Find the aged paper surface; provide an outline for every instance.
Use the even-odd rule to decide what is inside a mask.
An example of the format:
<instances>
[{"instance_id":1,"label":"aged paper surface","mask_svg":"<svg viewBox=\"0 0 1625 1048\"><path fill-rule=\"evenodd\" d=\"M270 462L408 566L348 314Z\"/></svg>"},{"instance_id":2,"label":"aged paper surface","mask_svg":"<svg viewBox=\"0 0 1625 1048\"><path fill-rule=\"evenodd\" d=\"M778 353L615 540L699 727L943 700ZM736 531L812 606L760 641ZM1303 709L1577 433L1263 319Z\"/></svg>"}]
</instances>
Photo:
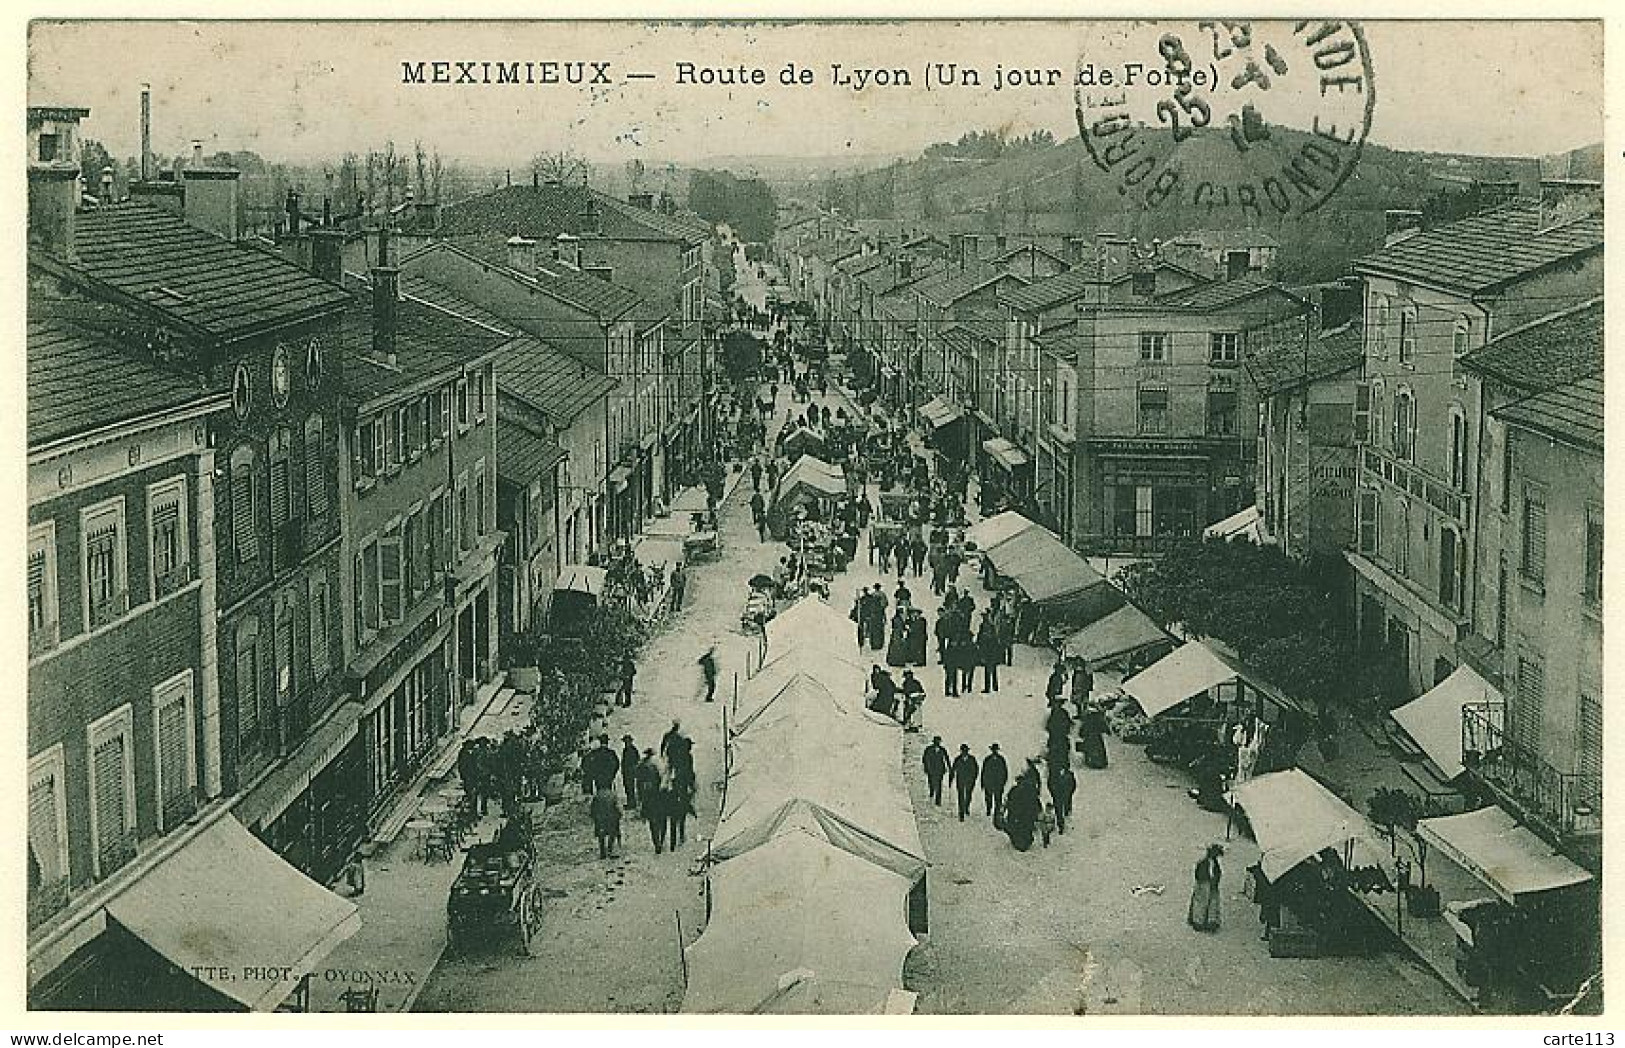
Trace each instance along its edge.
<instances>
[{"instance_id":1,"label":"aged paper surface","mask_svg":"<svg viewBox=\"0 0 1625 1048\"><path fill-rule=\"evenodd\" d=\"M1552 1025L1603 1012L1603 543L1604 17L1593 9L1532 20L1182 15L857 11L823 21L694 11L656 22L630 9L608 21L313 10L284 21L34 15L25 36L25 262L14 270L24 445L26 703L16 703L14 836L28 860L13 894L18 1022L146 1011L269 1024L281 1013L363 1013L363 1027L458 1016L862 1017L860 1023L1129 1023L1187 1016L1434 1025L1477 1015Z\"/></svg>"}]
</instances>

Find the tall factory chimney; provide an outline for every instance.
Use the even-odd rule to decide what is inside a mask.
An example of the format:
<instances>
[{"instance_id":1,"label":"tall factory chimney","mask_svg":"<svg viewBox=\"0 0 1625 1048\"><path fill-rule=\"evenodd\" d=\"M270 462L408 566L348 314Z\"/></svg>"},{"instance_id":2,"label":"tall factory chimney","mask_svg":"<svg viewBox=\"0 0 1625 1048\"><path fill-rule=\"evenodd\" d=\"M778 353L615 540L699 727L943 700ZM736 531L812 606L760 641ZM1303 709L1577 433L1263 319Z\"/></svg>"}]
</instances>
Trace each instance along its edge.
<instances>
[{"instance_id":1,"label":"tall factory chimney","mask_svg":"<svg viewBox=\"0 0 1625 1048\"><path fill-rule=\"evenodd\" d=\"M151 181L153 177L150 132L151 110L151 93L150 84L144 82L141 86L140 107L140 134L141 138L140 177L143 182Z\"/></svg>"}]
</instances>

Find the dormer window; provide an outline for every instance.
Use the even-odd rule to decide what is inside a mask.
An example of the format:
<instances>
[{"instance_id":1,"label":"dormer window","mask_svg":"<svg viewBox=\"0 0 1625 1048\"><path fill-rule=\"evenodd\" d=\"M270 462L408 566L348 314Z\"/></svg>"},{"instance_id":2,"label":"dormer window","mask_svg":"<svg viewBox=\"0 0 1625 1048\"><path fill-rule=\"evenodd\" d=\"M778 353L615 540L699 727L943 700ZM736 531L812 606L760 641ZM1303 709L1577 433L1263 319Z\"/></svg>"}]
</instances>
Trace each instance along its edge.
<instances>
[{"instance_id":1,"label":"dormer window","mask_svg":"<svg viewBox=\"0 0 1625 1048\"><path fill-rule=\"evenodd\" d=\"M1134 272L1132 278L1132 291L1134 295L1148 297L1155 293L1155 273L1152 269Z\"/></svg>"}]
</instances>

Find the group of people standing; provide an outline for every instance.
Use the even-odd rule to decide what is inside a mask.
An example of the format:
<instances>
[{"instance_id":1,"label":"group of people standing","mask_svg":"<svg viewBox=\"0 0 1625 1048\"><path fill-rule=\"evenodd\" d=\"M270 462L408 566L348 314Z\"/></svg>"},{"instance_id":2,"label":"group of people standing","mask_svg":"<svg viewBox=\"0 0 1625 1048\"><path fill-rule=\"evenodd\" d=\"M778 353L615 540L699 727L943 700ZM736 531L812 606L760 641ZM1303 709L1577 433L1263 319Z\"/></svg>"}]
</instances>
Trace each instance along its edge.
<instances>
[{"instance_id":1,"label":"group of people standing","mask_svg":"<svg viewBox=\"0 0 1625 1048\"><path fill-rule=\"evenodd\" d=\"M696 788L692 741L682 732L680 722L675 720L662 739L658 754L654 748L639 749L632 735L623 735L619 755L610 745L609 735L600 735L597 746L582 757L581 770L584 789L592 796L589 808L601 859L612 857L620 845L623 810L615 788L617 777L624 793L626 810L636 810L647 823L656 854L664 852L668 845L674 853L686 840L686 819L695 814L694 803Z\"/></svg>"},{"instance_id":2,"label":"group of people standing","mask_svg":"<svg viewBox=\"0 0 1625 1048\"><path fill-rule=\"evenodd\" d=\"M1039 759L1031 758L1012 784L1007 760L995 742L979 762L968 744L961 744L957 755L951 761L940 736L935 736L921 757L932 803L941 806L945 781L955 786L958 819L962 822L970 816L978 786L982 792L984 812L998 830L1003 831L1017 850L1027 851L1039 836L1047 848L1054 832L1065 832L1067 818L1071 815L1076 782L1068 764L1051 762L1048 786L1050 802L1044 802Z\"/></svg>"}]
</instances>

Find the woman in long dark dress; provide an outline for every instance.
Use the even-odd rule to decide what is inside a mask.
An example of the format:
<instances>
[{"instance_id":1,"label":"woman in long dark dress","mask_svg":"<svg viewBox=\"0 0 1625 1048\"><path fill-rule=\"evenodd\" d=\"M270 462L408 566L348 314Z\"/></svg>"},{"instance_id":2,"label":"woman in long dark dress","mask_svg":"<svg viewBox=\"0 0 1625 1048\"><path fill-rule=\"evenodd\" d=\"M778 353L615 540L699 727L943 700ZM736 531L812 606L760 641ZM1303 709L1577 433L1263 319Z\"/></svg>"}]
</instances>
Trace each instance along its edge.
<instances>
[{"instance_id":1,"label":"woman in long dark dress","mask_svg":"<svg viewBox=\"0 0 1625 1048\"><path fill-rule=\"evenodd\" d=\"M1097 705L1091 703L1085 710L1080 727L1080 737L1084 762L1086 766L1092 769L1105 769L1108 765L1108 761L1104 738L1108 729L1105 715Z\"/></svg>"},{"instance_id":2,"label":"woman in long dark dress","mask_svg":"<svg viewBox=\"0 0 1625 1048\"><path fill-rule=\"evenodd\" d=\"M1005 830L1013 846L1019 851L1026 851L1031 847L1041 805L1037 772L1030 768L1017 779L1006 800L1005 815Z\"/></svg>"},{"instance_id":3,"label":"woman in long dark dress","mask_svg":"<svg viewBox=\"0 0 1625 1048\"><path fill-rule=\"evenodd\" d=\"M908 665L908 657L909 651L907 609L900 607L895 611L891 621L891 635L887 650L887 665L894 667L902 667Z\"/></svg>"},{"instance_id":4,"label":"woman in long dark dress","mask_svg":"<svg viewBox=\"0 0 1625 1048\"><path fill-rule=\"evenodd\" d=\"M1188 923L1197 931L1216 932L1220 926L1220 886L1222 875L1219 857L1223 855L1223 847L1213 843L1195 867L1193 876L1194 884L1188 911Z\"/></svg>"},{"instance_id":5,"label":"woman in long dark dress","mask_svg":"<svg viewBox=\"0 0 1625 1048\"><path fill-rule=\"evenodd\" d=\"M911 665L926 666L926 624L923 612L916 608L911 610L907 627L908 643L907 654Z\"/></svg>"}]
</instances>

